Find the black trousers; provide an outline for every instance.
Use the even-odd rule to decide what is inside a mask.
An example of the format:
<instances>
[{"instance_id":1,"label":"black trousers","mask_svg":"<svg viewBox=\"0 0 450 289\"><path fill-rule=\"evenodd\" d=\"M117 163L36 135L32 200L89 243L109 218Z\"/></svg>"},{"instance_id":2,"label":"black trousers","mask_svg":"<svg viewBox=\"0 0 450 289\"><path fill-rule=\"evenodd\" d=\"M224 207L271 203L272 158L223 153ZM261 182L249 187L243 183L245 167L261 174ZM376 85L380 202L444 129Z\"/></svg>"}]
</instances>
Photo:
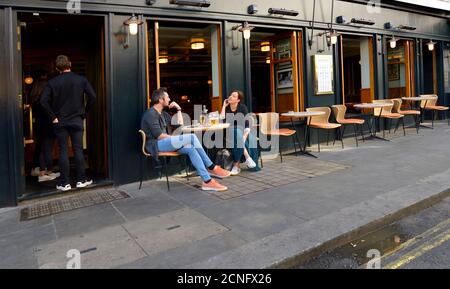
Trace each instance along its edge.
<instances>
[{"instance_id":1,"label":"black trousers","mask_svg":"<svg viewBox=\"0 0 450 289\"><path fill-rule=\"evenodd\" d=\"M70 137L74 154L75 165L76 169L76 180L77 182L86 180L85 171L84 157L83 152L83 132L84 130L82 122L75 122L77 123L65 124L55 124L54 129L55 134L58 140L59 147L60 151L59 161L60 171L60 185L65 185L69 184L70 168L68 153L68 138Z\"/></svg>"}]
</instances>

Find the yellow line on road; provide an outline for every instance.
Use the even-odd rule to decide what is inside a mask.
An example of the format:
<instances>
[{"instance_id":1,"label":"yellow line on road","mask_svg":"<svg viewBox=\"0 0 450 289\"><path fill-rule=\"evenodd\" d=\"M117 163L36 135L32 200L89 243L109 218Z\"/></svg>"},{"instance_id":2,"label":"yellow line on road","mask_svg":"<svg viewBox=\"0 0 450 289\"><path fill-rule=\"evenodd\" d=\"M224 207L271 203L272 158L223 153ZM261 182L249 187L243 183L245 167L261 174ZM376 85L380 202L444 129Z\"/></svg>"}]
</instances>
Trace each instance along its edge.
<instances>
[{"instance_id":1,"label":"yellow line on road","mask_svg":"<svg viewBox=\"0 0 450 289\"><path fill-rule=\"evenodd\" d=\"M421 256L427 252L437 247L438 247L447 241L450 240L450 229L449 229L435 237L430 241L435 241L431 244L427 243L422 245L410 252L410 253L403 256L398 260L391 263L384 267L386 269L397 269L409 263L415 259Z\"/></svg>"},{"instance_id":2,"label":"yellow line on road","mask_svg":"<svg viewBox=\"0 0 450 289\"><path fill-rule=\"evenodd\" d=\"M413 238L400 245L391 251L390 251L386 253L382 256L382 260L405 248L413 245L418 242L435 233L444 228L448 225L450 224L450 219L448 219L438 224L432 228Z\"/></svg>"}]
</instances>

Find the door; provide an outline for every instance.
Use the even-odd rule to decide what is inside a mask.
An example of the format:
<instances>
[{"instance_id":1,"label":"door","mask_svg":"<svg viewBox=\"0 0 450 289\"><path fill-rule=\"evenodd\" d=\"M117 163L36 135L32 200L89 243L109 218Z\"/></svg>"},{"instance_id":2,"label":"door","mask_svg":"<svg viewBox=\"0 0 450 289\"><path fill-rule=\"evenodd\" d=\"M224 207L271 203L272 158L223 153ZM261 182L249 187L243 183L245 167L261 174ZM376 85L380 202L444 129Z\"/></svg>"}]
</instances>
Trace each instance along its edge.
<instances>
[{"instance_id":1,"label":"door","mask_svg":"<svg viewBox=\"0 0 450 289\"><path fill-rule=\"evenodd\" d=\"M281 113L291 111L299 111L300 109L304 109L302 100L302 107L300 104L300 96L299 67L301 63L299 60L299 44L301 44L301 33L294 31L290 31L288 32L283 32L274 36L270 39L271 47L270 71L271 75L271 107L273 112ZM288 119L281 118L284 121Z\"/></svg>"}]
</instances>

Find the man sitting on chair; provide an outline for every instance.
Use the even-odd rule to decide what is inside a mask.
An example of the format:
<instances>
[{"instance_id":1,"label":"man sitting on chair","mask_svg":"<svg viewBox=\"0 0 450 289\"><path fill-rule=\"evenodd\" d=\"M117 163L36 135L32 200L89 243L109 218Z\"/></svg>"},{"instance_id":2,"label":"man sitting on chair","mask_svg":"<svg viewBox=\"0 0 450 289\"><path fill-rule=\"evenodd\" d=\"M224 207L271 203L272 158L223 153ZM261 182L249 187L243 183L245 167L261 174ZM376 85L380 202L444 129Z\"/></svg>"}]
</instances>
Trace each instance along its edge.
<instances>
[{"instance_id":1,"label":"man sitting on chair","mask_svg":"<svg viewBox=\"0 0 450 289\"><path fill-rule=\"evenodd\" d=\"M220 178L224 178L230 176L230 172L214 164L207 155L204 150L195 134L191 134L171 135L172 129L172 124L170 115L163 109L167 108L172 109L177 109L177 125L183 125L183 120L180 106L175 102L170 103L170 98L165 88L161 88L154 91L151 98L152 107L144 113L141 122L141 128L145 133L147 137L146 150L155 157L160 152L169 152L178 151L179 153L188 155L193 165L196 169L203 181L202 186L202 190L209 191L224 191L228 189L215 180L210 177L213 176Z\"/></svg>"}]
</instances>

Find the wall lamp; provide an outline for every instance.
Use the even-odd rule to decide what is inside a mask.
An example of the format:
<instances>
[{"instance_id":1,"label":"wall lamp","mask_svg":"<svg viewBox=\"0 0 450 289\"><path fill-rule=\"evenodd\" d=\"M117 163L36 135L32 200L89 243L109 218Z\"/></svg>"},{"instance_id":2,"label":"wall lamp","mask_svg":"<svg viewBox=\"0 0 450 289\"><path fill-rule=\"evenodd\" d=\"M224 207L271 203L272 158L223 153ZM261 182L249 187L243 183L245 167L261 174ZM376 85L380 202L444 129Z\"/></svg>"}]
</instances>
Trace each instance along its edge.
<instances>
[{"instance_id":1,"label":"wall lamp","mask_svg":"<svg viewBox=\"0 0 450 289\"><path fill-rule=\"evenodd\" d=\"M144 23L143 21L139 19L133 14L128 20L124 21L124 25L128 26L130 36L131 35L137 35L138 31L138 26L142 25Z\"/></svg>"},{"instance_id":2,"label":"wall lamp","mask_svg":"<svg viewBox=\"0 0 450 289\"><path fill-rule=\"evenodd\" d=\"M208 7L212 4L208 1L206 0L170 0L170 4L185 6L204 7Z\"/></svg>"},{"instance_id":3,"label":"wall lamp","mask_svg":"<svg viewBox=\"0 0 450 289\"><path fill-rule=\"evenodd\" d=\"M431 40L427 43L425 44L428 46L428 50L431 51L435 50L434 49L434 45L435 47L436 42L434 42Z\"/></svg>"},{"instance_id":4,"label":"wall lamp","mask_svg":"<svg viewBox=\"0 0 450 289\"><path fill-rule=\"evenodd\" d=\"M394 49L395 47L396 49L397 44L397 40L393 35L392 37L389 41L390 48Z\"/></svg>"},{"instance_id":5,"label":"wall lamp","mask_svg":"<svg viewBox=\"0 0 450 289\"><path fill-rule=\"evenodd\" d=\"M293 10L289 10L282 8L269 8L268 11L269 14L285 15L290 16L296 16L300 13L297 11Z\"/></svg>"},{"instance_id":6,"label":"wall lamp","mask_svg":"<svg viewBox=\"0 0 450 289\"><path fill-rule=\"evenodd\" d=\"M252 31L255 27L249 25L248 22L245 22L241 25L237 25L233 27L232 28L232 49L234 50L239 48L237 35L237 31L242 32L243 34L244 39L248 40L251 36L251 29Z\"/></svg>"}]
</instances>

